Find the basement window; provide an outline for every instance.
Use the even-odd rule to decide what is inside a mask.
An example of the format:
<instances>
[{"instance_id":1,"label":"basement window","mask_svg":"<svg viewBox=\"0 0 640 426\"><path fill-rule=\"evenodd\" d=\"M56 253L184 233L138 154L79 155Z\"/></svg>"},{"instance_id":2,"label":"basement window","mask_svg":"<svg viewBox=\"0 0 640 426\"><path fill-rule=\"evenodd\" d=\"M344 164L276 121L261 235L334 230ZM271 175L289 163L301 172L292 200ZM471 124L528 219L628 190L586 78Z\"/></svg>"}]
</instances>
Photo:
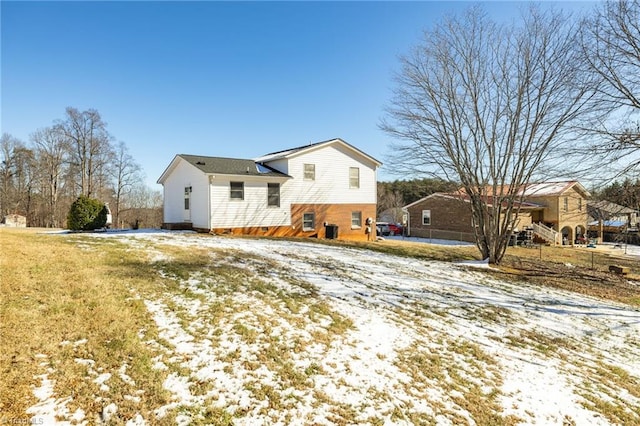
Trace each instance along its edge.
<instances>
[{"instance_id":1,"label":"basement window","mask_svg":"<svg viewBox=\"0 0 640 426\"><path fill-rule=\"evenodd\" d=\"M303 231L311 231L315 230L315 214L311 212L312 213L304 213L303 216L302 227L303 225Z\"/></svg>"},{"instance_id":2,"label":"basement window","mask_svg":"<svg viewBox=\"0 0 640 426\"><path fill-rule=\"evenodd\" d=\"M362 214L360 211L356 211L351 213L351 228L353 229L357 229L361 228L362 224Z\"/></svg>"}]
</instances>

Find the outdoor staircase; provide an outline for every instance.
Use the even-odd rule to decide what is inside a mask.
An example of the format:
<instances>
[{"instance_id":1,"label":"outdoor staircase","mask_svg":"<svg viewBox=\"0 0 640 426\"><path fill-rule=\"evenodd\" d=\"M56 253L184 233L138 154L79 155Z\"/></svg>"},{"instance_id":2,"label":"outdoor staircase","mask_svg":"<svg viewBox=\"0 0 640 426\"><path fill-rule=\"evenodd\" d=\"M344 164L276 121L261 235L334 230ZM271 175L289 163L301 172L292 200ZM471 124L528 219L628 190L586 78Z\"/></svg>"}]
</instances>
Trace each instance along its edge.
<instances>
[{"instance_id":1,"label":"outdoor staircase","mask_svg":"<svg viewBox=\"0 0 640 426\"><path fill-rule=\"evenodd\" d=\"M561 243L560 236L559 232L552 229L541 223L532 223L533 228L533 232L539 237L551 244L557 245Z\"/></svg>"}]
</instances>

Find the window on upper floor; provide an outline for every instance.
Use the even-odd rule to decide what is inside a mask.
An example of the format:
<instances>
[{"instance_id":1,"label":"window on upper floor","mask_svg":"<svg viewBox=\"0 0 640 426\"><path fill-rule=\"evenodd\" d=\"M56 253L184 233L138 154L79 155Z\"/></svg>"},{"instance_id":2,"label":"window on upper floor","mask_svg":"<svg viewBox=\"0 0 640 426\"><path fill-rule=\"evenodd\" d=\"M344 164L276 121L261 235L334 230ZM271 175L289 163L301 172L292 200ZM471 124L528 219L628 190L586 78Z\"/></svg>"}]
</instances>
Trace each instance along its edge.
<instances>
[{"instance_id":1,"label":"window on upper floor","mask_svg":"<svg viewBox=\"0 0 640 426\"><path fill-rule=\"evenodd\" d=\"M303 221L302 225L304 231L311 231L315 229L315 215L313 212L303 213Z\"/></svg>"},{"instance_id":2,"label":"window on upper floor","mask_svg":"<svg viewBox=\"0 0 640 426\"><path fill-rule=\"evenodd\" d=\"M315 164L304 164L304 180L315 180Z\"/></svg>"},{"instance_id":3,"label":"window on upper floor","mask_svg":"<svg viewBox=\"0 0 640 426\"><path fill-rule=\"evenodd\" d=\"M280 207L280 183L268 183L267 200L267 205L273 207Z\"/></svg>"},{"instance_id":4,"label":"window on upper floor","mask_svg":"<svg viewBox=\"0 0 640 426\"><path fill-rule=\"evenodd\" d=\"M564 197L563 204L563 210L564 212L568 212L568 207L569 201L568 197Z\"/></svg>"},{"instance_id":5,"label":"window on upper floor","mask_svg":"<svg viewBox=\"0 0 640 426\"><path fill-rule=\"evenodd\" d=\"M359 168L355 167L350 167L349 170L349 187L352 188L358 188L360 187L360 183Z\"/></svg>"},{"instance_id":6,"label":"window on upper floor","mask_svg":"<svg viewBox=\"0 0 640 426\"><path fill-rule=\"evenodd\" d=\"M233 200L244 200L244 182L230 182L230 199Z\"/></svg>"},{"instance_id":7,"label":"window on upper floor","mask_svg":"<svg viewBox=\"0 0 640 426\"><path fill-rule=\"evenodd\" d=\"M351 227L354 228L361 228L362 224L362 215L361 211L356 211L351 213Z\"/></svg>"},{"instance_id":8,"label":"window on upper floor","mask_svg":"<svg viewBox=\"0 0 640 426\"><path fill-rule=\"evenodd\" d=\"M580 211L580 213L583 209L583 205L582 200L583 202L582 198L578 198L578 211Z\"/></svg>"},{"instance_id":9,"label":"window on upper floor","mask_svg":"<svg viewBox=\"0 0 640 426\"><path fill-rule=\"evenodd\" d=\"M431 211L429 210L422 210L422 224L425 225L430 225L431 223Z\"/></svg>"}]
</instances>

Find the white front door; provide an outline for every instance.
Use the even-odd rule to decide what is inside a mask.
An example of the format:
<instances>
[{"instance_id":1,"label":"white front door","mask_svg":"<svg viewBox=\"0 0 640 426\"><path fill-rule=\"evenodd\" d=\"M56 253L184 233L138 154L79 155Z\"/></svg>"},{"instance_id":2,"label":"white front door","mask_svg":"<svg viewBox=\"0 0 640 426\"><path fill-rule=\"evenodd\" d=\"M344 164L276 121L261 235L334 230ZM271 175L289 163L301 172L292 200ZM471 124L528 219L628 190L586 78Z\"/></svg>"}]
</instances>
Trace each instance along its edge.
<instances>
[{"instance_id":1,"label":"white front door","mask_svg":"<svg viewBox=\"0 0 640 426\"><path fill-rule=\"evenodd\" d=\"M190 195L192 190L190 186L189 187L185 187L184 192L184 207L183 220L186 222L191 222L191 210Z\"/></svg>"}]
</instances>

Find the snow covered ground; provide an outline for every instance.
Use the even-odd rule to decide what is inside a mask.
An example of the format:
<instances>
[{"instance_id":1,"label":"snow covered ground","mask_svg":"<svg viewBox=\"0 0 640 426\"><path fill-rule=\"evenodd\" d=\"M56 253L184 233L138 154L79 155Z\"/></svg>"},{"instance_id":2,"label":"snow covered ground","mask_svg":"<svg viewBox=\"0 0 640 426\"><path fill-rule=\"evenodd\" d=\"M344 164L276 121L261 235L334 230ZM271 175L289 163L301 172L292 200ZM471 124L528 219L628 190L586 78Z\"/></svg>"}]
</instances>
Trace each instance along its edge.
<instances>
[{"instance_id":1,"label":"snow covered ground","mask_svg":"<svg viewBox=\"0 0 640 426\"><path fill-rule=\"evenodd\" d=\"M170 247L206 249L216 265L236 267L250 285L235 291L224 291L225 279L220 271L194 271L187 279L174 277L181 290L152 297L131 289L133 295L142 299L158 329L159 339L149 339L141 329L140 335L156 353L155 368L167 373L164 385L172 394L172 402L156 409L153 418L133 417L122 421L130 425L153 424L173 412L178 424L207 423L209 412L226 413L239 425L376 424L466 424L587 425L640 424L640 310L571 293L521 283L501 281L466 265L398 257L371 251L280 240L215 237L178 232L142 231L94 234L82 238L117 239L157 266L159 276L172 278L164 268L171 262ZM79 421L81 413L51 406L51 401L68 402L66 395L53 395L45 374L36 378L34 393L41 401L28 412L35 417L54 412L66 422ZM123 367L107 373L124 375ZM103 401L108 412L118 411ZM110 378L102 375L104 386Z\"/></svg>"}]
</instances>

